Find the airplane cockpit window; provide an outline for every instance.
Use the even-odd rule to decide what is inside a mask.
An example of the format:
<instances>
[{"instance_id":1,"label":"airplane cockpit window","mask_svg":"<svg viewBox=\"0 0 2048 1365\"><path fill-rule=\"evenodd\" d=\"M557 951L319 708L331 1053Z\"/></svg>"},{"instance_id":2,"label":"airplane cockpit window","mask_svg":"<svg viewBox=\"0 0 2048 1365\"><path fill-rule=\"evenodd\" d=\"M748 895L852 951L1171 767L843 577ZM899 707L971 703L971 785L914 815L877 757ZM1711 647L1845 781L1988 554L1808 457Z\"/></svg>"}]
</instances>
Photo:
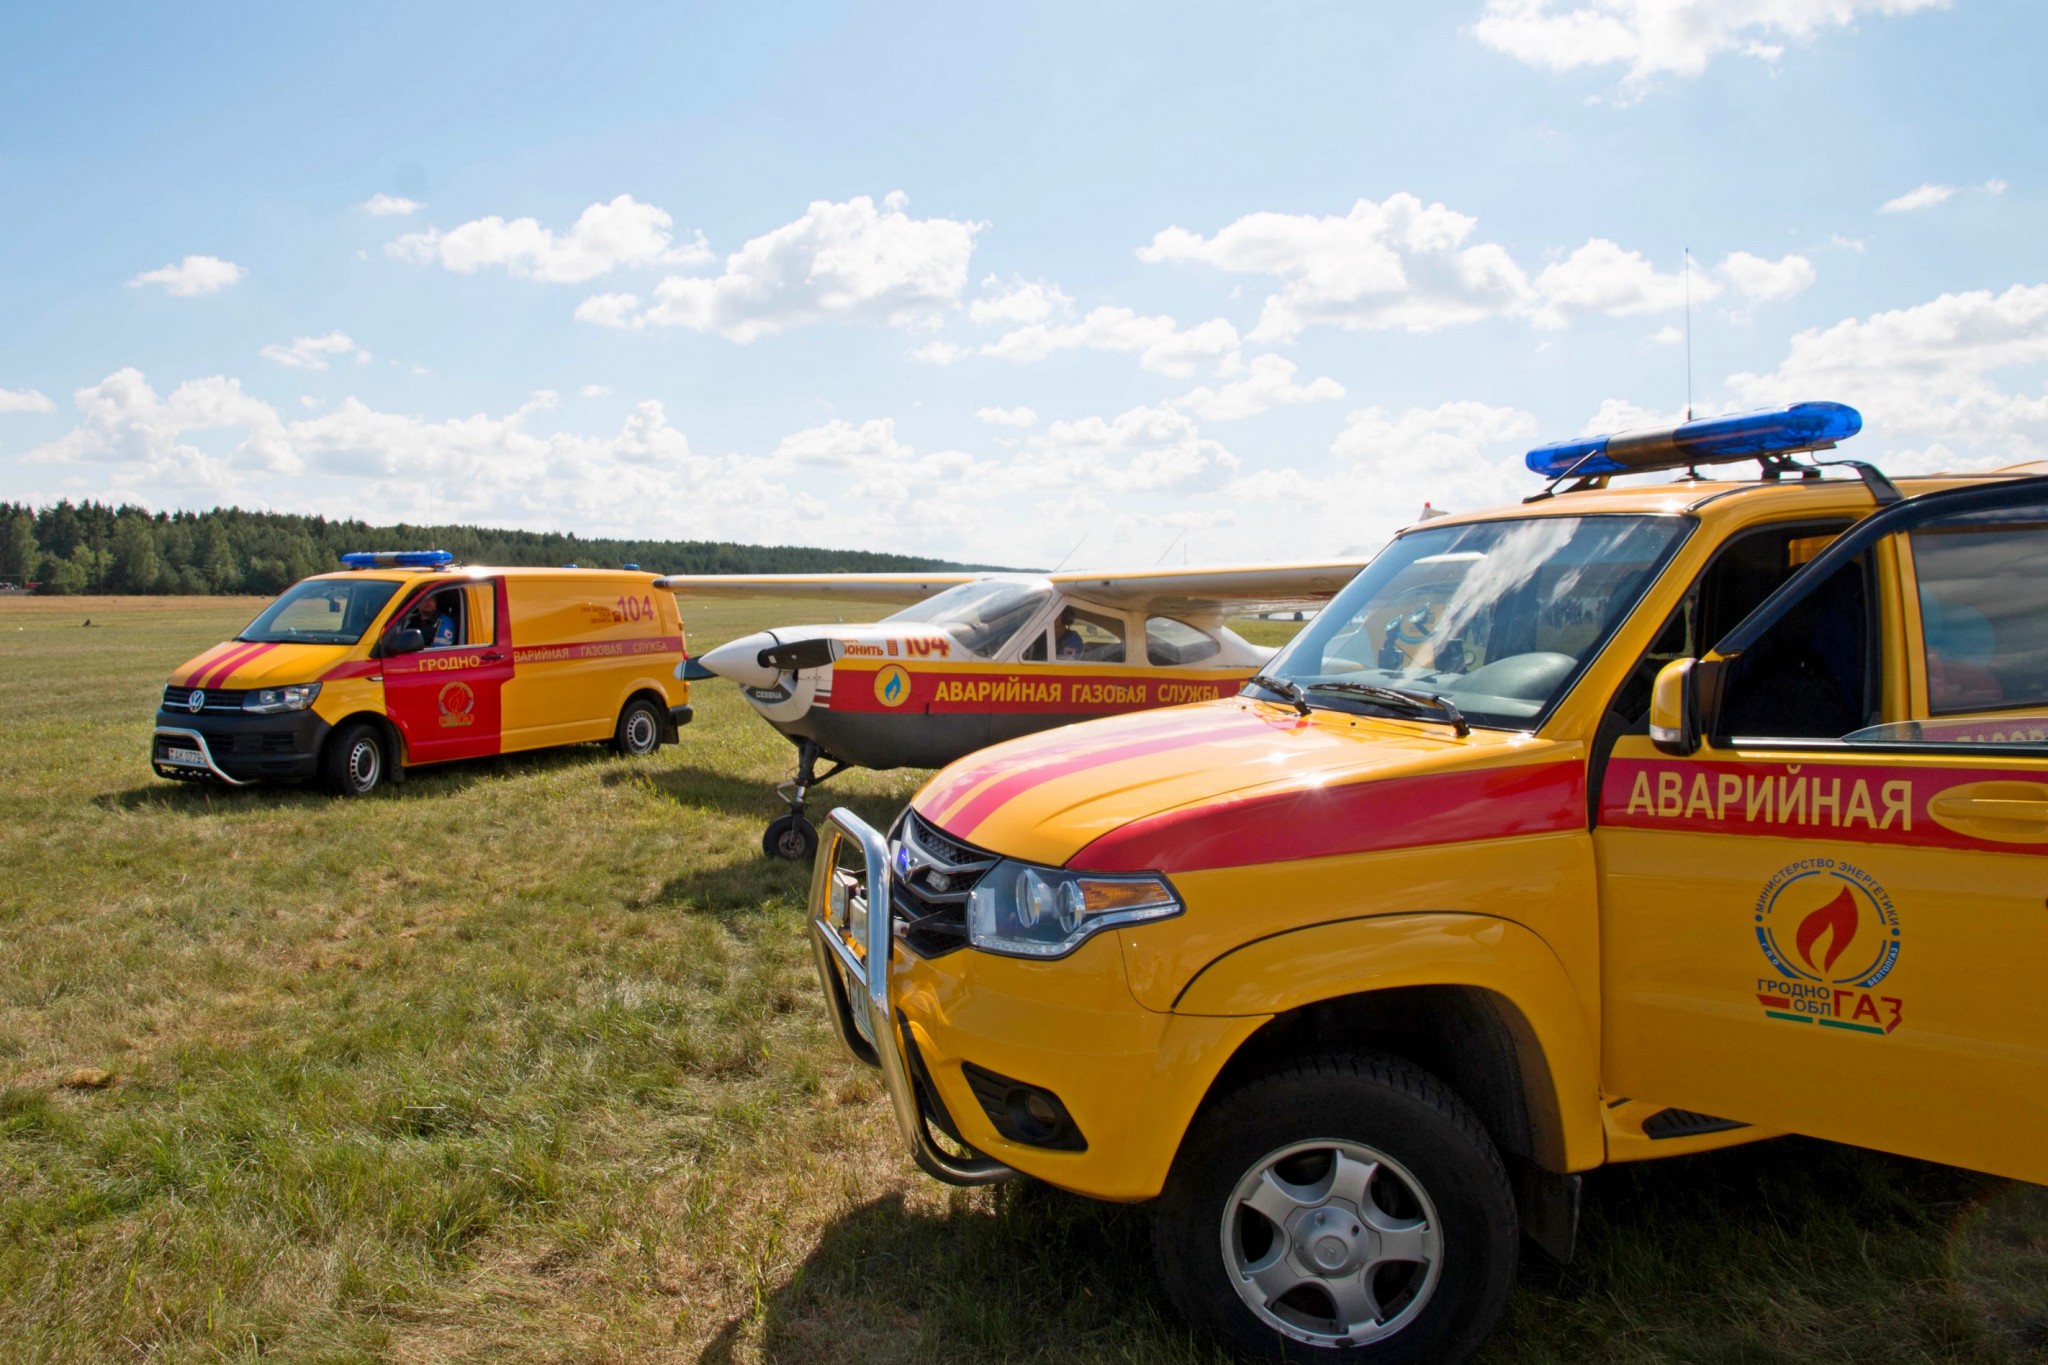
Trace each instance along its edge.
<instances>
[{"instance_id":1,"label":"airplane cockpit window","mask_svg":"<svg viewBox=\"0 0 2048 1365\"><path fill-rule=\"evenodd\" d=\"M1068 606L1061 613L1054 630L1057 660L1069 662L1100 663L1124 663L1126 658L1124 621L1116 616Z\"/></svg>"},{"instance_id":2,"label":"airplane cockpit window","mask_svg":"<svg viewBox=\"0 0 2048 1365\"><path fill-rule=\"evenodd\" d=\"M983 580L959 585L886 618L888 622L917 623L943 629L969 650L984 657L993 657L1015 633L1036 616L1053 594L1046 585L1002 580Z\"/></svg>"},{"instance_id":3,"label":"airplane cockpit window","mask_svg":"<svg viewBox=\"0 0 2048 1365\"><path fill-rule=\"evenodd\" d=\"M1154 615L1146 621L1146 650L1148 662L1154 666L1166 667L1191 665L1213 657L1221 651L1219 642L1203 631L1175 618Z\"/></svg>"},{"instance_id":4,"label":"airplane cockpit window","mask_svg":"<svg viewBox=\"0 0 2048 1365\"><path fill-rule=\"evenodd\" d=\"M1296 684L1309 704L1333 709L1434 718L1462 713L1473 724L1520 731L1540 722L1645 592L1693 523L1677 517L1603 515L1537 517L1418 529L1399 537L1323 610L1264 670Z\"/></svg>"}]
</instances>

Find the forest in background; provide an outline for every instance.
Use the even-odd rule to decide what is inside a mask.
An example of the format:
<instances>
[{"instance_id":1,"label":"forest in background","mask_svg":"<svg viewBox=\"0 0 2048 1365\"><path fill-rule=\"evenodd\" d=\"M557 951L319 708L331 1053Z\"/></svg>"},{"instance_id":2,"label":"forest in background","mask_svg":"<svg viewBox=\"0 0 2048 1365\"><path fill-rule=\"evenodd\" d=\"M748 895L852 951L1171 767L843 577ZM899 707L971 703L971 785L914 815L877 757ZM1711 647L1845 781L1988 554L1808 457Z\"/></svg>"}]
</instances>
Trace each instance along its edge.
<instances>
[{"instance_id":1,"label":"forest in background","mask_svg":"<svg viewBox=\"0 0 2048 1365\"><path fill-rule=\"evenodd\" d=\"M883 572L995 567L871 552L702 541L626 540L468 526L371 526L365 522L227 508L201 512L153 513L140 506L61 501L39 509L23 503L0 502L0 584L56 595L97 594L272 595L304 577L341 568L339 554L350 550L445 549L460 562L509 566L573 564L612 569L631 563L653 573L752 573Z\"/></svg>"}]
</instances>

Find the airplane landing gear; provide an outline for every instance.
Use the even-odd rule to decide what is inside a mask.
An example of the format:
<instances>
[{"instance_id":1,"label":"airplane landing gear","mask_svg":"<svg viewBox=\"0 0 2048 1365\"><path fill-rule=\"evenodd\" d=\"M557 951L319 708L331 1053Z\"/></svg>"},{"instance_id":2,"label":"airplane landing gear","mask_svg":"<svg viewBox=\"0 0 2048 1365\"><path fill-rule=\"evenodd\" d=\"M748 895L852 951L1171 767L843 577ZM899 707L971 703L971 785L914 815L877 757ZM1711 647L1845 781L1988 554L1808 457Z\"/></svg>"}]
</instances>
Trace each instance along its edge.
<instances>
[{"instance_id":1,"label":"airplane landing gear","mask_svg":"<svg viewBox=\"0 0 2048 1365\"><path fill-rule=\"evenodd\" d=\"M819 786L852 765L827 755L813 742L807 739L798 742L798 767L794 781L778 786L777 791L789 805L789 812L770 823L764 832L762 846L765 856L792 860L810 859L814 854L819 840L816 828L805 816L806 798L810 789ZM834 765L821 774L816 771L820 758Z\"/></svg>"}]
</instances>

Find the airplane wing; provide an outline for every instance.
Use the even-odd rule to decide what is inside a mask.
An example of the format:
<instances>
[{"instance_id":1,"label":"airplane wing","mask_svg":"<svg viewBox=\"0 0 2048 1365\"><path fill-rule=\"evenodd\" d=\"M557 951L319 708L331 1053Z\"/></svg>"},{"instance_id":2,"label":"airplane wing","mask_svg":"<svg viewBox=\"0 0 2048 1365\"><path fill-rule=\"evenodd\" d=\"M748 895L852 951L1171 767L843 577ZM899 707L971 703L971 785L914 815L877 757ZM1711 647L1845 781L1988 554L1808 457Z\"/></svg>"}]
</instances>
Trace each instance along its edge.
<instances>
[{"instance_id":1,"label":"airplane wing","mask_svg":"<svg viewBox=\"0 0 2048 1365\"><path fill-rule=\"evenodd\" d=\"M1189 614L1223 610L1235 616L1318 606L1342 588L1369 562L1365 557L1325 561L1170 569L1154 568L1123 572L1081 571L1050 574L1051 581L1062 590L1083 599L1126 610L1141 610L1151 614Z\"/></svg>"},{"instance_id":2,"label":"airplane wing","mask_svg":"<svg viewBox=\"0 0 2048 1365\"><path fill-rule=\"evenodd\" d=\"M688 598L754 596L829 596L908 605L988 575L969 573L905 574L865 573L673 575L656 579L656 585Z\"/></svg>"}]
</instances>

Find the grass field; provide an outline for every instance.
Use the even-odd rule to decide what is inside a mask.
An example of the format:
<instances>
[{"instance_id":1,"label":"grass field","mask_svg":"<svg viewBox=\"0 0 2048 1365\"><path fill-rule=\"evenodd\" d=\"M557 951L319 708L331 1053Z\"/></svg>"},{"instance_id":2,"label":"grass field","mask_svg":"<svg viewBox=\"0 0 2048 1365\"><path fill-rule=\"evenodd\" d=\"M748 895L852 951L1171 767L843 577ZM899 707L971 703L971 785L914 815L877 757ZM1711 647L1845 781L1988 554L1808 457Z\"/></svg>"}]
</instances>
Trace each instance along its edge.
<instances>
[{"instance_id":1,"label":"grass field","mask_svg":"<svg viewBox=\"0 0 2048 1365\"><path fill-rule=\"evenodd\" d=\"M171 667L242 625L255 604L220 600L0 599L0 1361L1205 1361L1151 1290L1144 1211L1093 1205L1029 1184L968 1193L935 1186L902 1158L875 1081L839 1056L817 1005L801 928L802 869L763 861L756 841L792 752L719 683L698 688L698 722L652 760L623 762L594 747L431 770L382 797L350 804L295 790L218 792L157 781L144 759L154 699ZM1578 1263L1563 1271L1530 1263L1490 1361L2009 1361L2048 1359L2048 1191L1814 1143L1791 1141L1592 1175ZM919 775L857 773L827 790L879 824L913 792ZM688 613L700 649L792 613L748 602Z\"/></svg>"}]
</instances>

